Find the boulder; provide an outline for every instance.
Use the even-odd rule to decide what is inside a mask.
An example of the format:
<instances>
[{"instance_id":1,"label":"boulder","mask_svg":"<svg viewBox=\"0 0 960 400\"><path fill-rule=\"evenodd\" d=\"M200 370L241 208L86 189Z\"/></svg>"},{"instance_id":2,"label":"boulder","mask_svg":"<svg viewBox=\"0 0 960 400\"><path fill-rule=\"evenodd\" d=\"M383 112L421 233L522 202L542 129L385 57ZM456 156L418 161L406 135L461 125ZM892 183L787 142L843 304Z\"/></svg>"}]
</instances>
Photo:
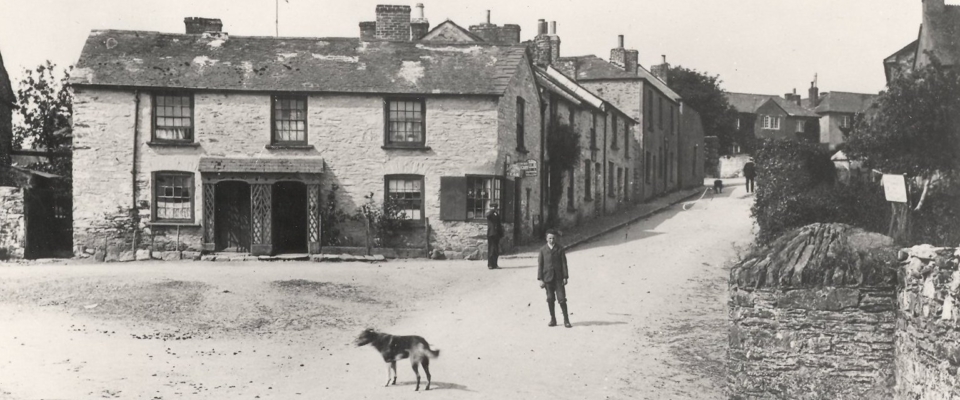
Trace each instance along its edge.
<instances>
[{"instance_id":1,"label":"boulder","mask_svg":"<svg viewBox=\"0 0 960 400\"><path fill-rule=\"evenodd\" d=\"M119 261L121 252L120 247L114 244L107 245L106 253L104 261L108 262L112 262Z\"/></svg>"},{"instance_id":2,"label":"boulder","mask_svg":"<svg viewBox=\"0 0 960 400\"><path fill-rule=\"evenodd\" d=\"M137 261L142 261L149 260L151 259L150 255L150 251L145 249L140 249L142 250L137 250L135 254L135 257Z\"/></svg>"},{"instance_id":3,"label":"boulder","mask_svg":"<svg viewBox=\"0 0 960 400\"><path fill-rule=\"evenodd\" d=\"M122 251L119 255L119 261L122 262L127 262L134 261L136 260L136 256L134 252L130 250L125 250L127 251Z\"/></svg>"}]
</instances>

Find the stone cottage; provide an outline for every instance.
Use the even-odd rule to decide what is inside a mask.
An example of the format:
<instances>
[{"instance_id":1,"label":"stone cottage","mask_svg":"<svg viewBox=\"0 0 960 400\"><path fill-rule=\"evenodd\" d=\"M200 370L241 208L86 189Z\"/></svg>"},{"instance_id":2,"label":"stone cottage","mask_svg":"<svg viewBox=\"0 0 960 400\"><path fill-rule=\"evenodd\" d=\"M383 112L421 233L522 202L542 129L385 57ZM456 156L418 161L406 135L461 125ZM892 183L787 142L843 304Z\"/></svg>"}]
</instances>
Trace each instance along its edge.
<instances>
[{"instance_id":1,"label":"stone cottage","mask_svg":"<svg viewBox=\"0 0 960 400\"><path fill-rule=\"evenodd\" d=\"M74 123L74 168L75 242L79 250L116 240L118 227L128 223L139 228L124 244L141 248L247 252L255 254L317 253L323 243L363 244L365 226L346 219L333 228L329 225L336 215L352 215L365 204L380 208L388 201L402 211L404 222L396 246L423 246L422 232L429 231L430 246L460 256L477 256L486 230L484 211L493 203L500 203L505 219L505 248L531 239L541 194L538 179L506 176L508 162L537 161L541 151L540 99L527 46L508 43L456 43L419 40L430 31L425 17L411 18L410 7L383 5L376 7L376 21L360 22L360 38L247 37L227 35L218 19L186 18L186 33L95 30L88 37L71 82L76 95Z\"/></svg>"},{"instance_id":2,"label":"stone cottage","mask_svg":"<svg viewBox=\"0 0 960 400\"><path fill-rule=\"evenodd\" d=\"M668 86L667 71L670 65L665 62L653 67L651 72L639 64L639 51L625 48L621 34L616 48L611 49L609 62L594 55L558 58L556 67L588 90L607 100L626 113L628 117L639 123L633 135L641 146L635 148L636 154L631 156L632 164L630 181L635 182L634 191L638 200L644 201L682 188L680 166L694 165L693 160L685 160L680 157L696 154L700 157L703 153L692 149L704 149L703 134L696 134L683 140L679 137L687 135L681 122L682 98ZM701 167L696 176L689 176L687 184L697 186L702 185L703 177Z\"/></svg>"}]
</instances>

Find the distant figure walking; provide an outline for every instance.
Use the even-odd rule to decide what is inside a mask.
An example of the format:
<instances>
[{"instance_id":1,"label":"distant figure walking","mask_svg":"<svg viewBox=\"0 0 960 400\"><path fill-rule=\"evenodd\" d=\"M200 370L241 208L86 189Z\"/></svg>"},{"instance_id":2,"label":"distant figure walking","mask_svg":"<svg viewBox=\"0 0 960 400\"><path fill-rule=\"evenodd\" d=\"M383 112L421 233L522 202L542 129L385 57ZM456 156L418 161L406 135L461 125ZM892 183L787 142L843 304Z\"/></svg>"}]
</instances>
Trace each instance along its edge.
<instances>
[{"instance_id":1,"label":"distant figure walking","mask_svg":"<svg viewBox=\"0 0 960 400\"><path fill-rule=\"evenodd\" d=\"M486 213L487 225L488 253L488 269L495 269L499 268L498 262L498 258L500 254L500 241L504 234L501 216L498 207L498 203L491 203L488 212Z\"/></svg>"},{"instance_id":2,"label":"distant figure walking","mask_svg":"<svg viewBox=\"0 0 960 400\"><path fill-rule=\"evenodd\" d=\"M548 230L546 234L546 244L539 250L538 265L538 279L540 283L540 287L546 290L550 319L548 326L552 327L557 325L555 314L555 301L559 301L564 320L564 326L568 328L572 327L568 317L565 287L568 281L568 271L566 254L562 246L556 242L556 231Z\"/></svg>"},{"instance_id":3,"label":"distant figure walking","mask_svg":"<svg viewBox=\"0 0 960 400\"><path fill-rule=\"evenodd\" d=\"M755 165L753 161L749 161L744 165L743 170L743 174L746 180L747 193L755 192L755 185L756 169Z\"/></svg>"}]
</instances>

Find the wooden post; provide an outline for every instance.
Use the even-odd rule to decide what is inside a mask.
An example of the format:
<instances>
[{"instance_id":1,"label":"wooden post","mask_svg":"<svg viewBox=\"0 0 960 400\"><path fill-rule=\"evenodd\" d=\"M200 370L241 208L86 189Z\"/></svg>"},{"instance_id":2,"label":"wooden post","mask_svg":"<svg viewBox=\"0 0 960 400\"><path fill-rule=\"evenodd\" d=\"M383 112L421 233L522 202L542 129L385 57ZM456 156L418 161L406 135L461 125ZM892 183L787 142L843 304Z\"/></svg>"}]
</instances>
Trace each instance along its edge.
<instances>
[{"instance_id":1,"label":"wooden post","mask_svg":"<svg viewBox=\"0 0 960 400\"><path fill-rule=\"evenodd\" d=\"M370 255L372 254L371 250L371 246L370 227L369 217L365 217L364 219L365 225L365 239L366 255Z\"/></svg>"},{"instance_id":2,"label":"wooden post","mask_svg":"<svg viewBox=\"0 0 960 400\"><path fill-rule=\"evenodd\" d=\"M424 218L424 224L425 244L426 256L428 259L431 258L431 253L429 240L429 218Z\"/></svg>"}]
</instances>

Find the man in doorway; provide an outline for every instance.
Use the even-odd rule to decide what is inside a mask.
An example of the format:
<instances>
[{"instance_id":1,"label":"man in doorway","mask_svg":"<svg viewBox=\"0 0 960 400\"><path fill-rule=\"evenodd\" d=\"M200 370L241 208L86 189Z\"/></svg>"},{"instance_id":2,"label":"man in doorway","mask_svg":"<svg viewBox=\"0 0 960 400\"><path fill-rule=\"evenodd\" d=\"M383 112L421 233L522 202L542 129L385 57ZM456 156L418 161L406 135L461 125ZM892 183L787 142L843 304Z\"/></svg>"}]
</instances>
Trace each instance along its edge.
<instances>
[{"instance_id":1,"label":"man in doorway","mask_svg":"<svg viewBox=\"0 0 960 400\"><path fill-rule=\"evenodd\" d=\"M556 242L557 232L549 229L546 234L546 244L540 250L538 260L538 279L540 283L540 287L546 290L547 299L550 315L548 326L552 327L557 325L555 314L555 301L559 302L564 317L564 326L568 328L572 327L568 317L565 288L568 281L568 271L565 250Z\"/></svg>"},{"instance_id":2,"label":"man in doorway","mask_svg":"<svg viewBox=\"0 0 960 400\"><path fill-rule=\"evenodd\" d=\"M746 163L743 168L743 174L746 180L747 193L755 192L755 186L756 168L754 162L751 160Z\"/></svg>"},{"instance_id":3,"label":"man in doorway","mask_svg":"<svg viewBox=\"0 0 960 400\"><path fill-rule=\"evenodd\" d=\"M491 203L486 214L487 224L488 254L488 269L499 269L498 258L500 254L500 241L503 236L503 228L501 216L498 207L498 203Z\"/></svg>"}]
</instances>

